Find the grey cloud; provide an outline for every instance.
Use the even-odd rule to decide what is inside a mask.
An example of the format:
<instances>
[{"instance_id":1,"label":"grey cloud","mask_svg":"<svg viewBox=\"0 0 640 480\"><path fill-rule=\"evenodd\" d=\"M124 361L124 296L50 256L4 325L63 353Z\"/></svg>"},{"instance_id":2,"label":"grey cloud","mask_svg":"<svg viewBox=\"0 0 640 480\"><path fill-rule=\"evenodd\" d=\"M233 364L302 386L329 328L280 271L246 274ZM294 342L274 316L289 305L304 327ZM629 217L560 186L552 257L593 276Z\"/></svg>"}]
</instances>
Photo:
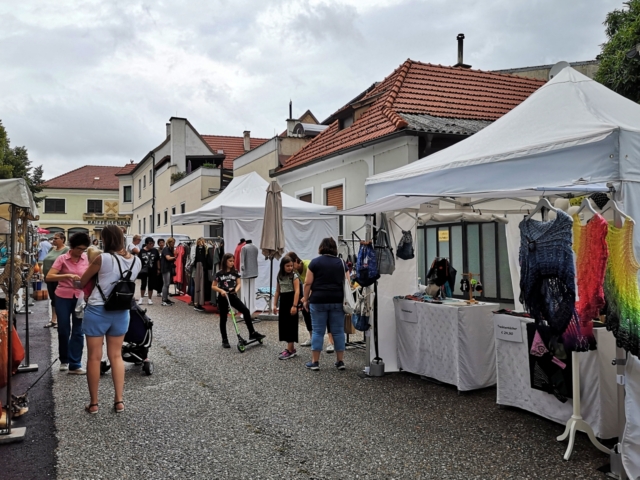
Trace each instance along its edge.
<instances>
[{"instance_id":1,"label":"grey cloud","mask_svg":"<svg viewBox=\"0 0 640 480\"><path fill-rule=\"evenodd\" d=\"M328 4L319 4L313 7L308 1L303 3L306 7L306 11L298 14L290 24L288 29L291 34L299 39L310 42L327 41L342 42L346 40L357 41L361 41L363 38L356 24L358 17L358 13L355 7L348 5L343 5L337 2L332 2Z\"/></svg>"}]
</instances>

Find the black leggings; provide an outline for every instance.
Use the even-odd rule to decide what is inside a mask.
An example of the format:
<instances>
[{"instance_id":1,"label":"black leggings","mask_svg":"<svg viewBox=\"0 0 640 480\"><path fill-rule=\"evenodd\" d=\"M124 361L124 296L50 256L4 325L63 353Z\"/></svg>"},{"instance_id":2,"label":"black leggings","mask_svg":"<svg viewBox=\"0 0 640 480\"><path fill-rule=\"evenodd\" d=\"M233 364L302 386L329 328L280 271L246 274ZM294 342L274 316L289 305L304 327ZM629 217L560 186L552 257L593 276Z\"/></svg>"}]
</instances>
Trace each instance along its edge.
<instances>
[{"instance_id":1,"label":"black leggings","mask_svg":"<svg viewBox=\"0 0 640 480\"><path fill-rule=\"evenodd\" d=\"M243 315L245 323L250 334L254 333L254 329L251 317L251 312L238 297L236 294L227 294L226 298L230 301L232 307L238 311ZM229 305L226 299L222 298L222 296L218 294L218 300L217 304L219 309L220 323L220 331L223 342L228 340L226 328L227 318L229 309Z\"/></svg>"}]
</instances>

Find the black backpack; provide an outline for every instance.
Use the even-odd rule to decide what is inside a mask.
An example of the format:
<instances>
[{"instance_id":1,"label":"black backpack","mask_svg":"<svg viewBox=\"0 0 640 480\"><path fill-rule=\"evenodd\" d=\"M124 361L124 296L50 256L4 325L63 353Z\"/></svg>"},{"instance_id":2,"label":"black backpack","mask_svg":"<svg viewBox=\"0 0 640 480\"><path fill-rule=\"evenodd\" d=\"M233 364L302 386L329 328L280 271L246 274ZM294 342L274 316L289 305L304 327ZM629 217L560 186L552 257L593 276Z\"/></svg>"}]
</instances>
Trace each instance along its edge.
<instances>
[{"instance_id":1,"label":"black backpack","mask_svg":"<svg viewBox=\"0 0 640 480\"><path fill-rule=\"evenodd\" d=\"M120 279L114 282L114 287L107 299L99 285L98 281L96 281L96 285L104 301L104 309L107 311L118 311L129 310L131 307L131 303L134 297L136 284L134 280L131 280L132 270L137 258L134 255L131 267L127 271L123 273L120 263L116 255L111 254L117 262L120 273Z\"/></svg>"}]
</instances>

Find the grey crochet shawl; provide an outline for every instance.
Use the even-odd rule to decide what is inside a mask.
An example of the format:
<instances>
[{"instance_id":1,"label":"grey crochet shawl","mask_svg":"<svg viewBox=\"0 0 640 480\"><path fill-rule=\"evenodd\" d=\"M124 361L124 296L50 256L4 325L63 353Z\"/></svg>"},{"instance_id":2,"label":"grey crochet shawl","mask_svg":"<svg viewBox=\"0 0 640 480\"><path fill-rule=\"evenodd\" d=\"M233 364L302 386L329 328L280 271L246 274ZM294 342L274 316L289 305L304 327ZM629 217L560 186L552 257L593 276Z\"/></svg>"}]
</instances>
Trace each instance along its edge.
<instances>
[{"instance_id":1,"label":"grey crochet shawl","mask_svg":"<svg viewBox=\"0 0 640 480\"><path fill-rule=\"evenodd\" d=\"M556 335L561 335L566 329L574 312L576 295L574 262L572 247L572 218L563 211L558 210L556 219L551 221L523 220L519 225L521 236L520 252L519 257L521 270L520 281L520 300L527 312L539 323L546 320Z\"/></svg>"}]
</instances>

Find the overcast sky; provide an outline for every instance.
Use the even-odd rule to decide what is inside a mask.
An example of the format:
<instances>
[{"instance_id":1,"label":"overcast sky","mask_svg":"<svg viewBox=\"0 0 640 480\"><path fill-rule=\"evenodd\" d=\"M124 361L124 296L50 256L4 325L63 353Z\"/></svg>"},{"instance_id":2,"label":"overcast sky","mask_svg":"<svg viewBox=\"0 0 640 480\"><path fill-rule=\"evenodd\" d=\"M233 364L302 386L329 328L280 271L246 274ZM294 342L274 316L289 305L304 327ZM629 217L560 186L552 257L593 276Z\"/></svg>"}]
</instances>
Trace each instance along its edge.
<instances>
[{"instance_id":1,"label":"overcast sky","mask_svg":"<svg viewBox=\"0 0 640 480\"><path fill-rule=\"evenodd\" d=\"M309 108L321 121L375 81L381 80L408 58L427 63L454 65L457 60L457 33L465 33L465 63L482 70L501 69L595 59L605 38L603 24L606 13L622 6L622 0L455 0L211 0L207 1L65 0L0 0L0 118L9 134L12 146L25 145L34 164L43 164L47 179L83 165L123 165L131 159L138 161L164 139L165 124L171 116L186 117L201 134L242 136L243 130L250 130L252 136L268 138L285 129L289 98L293 101L294 118Z\"/></svg>"}]
</instances>

